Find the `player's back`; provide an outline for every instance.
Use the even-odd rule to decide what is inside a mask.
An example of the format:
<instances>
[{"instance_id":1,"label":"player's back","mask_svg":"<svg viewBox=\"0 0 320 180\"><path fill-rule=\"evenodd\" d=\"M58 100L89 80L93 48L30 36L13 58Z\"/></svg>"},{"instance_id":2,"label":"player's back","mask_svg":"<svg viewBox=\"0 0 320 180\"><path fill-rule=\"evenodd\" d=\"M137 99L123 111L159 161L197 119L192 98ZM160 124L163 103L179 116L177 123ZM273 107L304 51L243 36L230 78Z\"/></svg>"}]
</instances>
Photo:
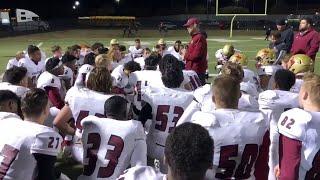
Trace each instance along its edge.
<instances>
[{"instance_id":1,"label":"player's back","mask_svg":"<svg viewBox=\"0 0 320 180\"><path fill-rule=\"evenodd\" d=\"M288 177L288 172L294 173L294 177L300 180L307 179L319 179L320 175L319 164L320 166L320 112L310 112L306 111L296 108L290 110L283 113L280 118L278 124L279 133L282 135L280 139L281 143L279 143L284 145L278 149L280 149L279 155L280 159L281 177L286 178ZM289 162L287 155L291 156ZM291 147L287 146L291 143ZM294 162L292 161L294 158Z\"/></svg>"},{"instance_id":2,"label":"player's back","mask_svg":"<svg viewBox=\"0 0 320 180\"><path fill-rule=\"evenodd\" d=\"M14 85L7 82L4 82L0 83L0 90L8 90L13 92L20 97L22 97L29 89L25 87L21 86Z\"/></svg>"},{"instance_id":3,"label":"player's back","mask_svg":"<svg viewBox=\"0 0 320 180\"><path fill-rule=\"evenodd\" d=\"M152 180L166 180L167 178L167 176L163 174L151 167L147 166L137 166L126 170L124 172L118 179L119 180L147 180L145 179Z\"/></svg>"},{"instance_id":4,"label":"player's back","mask_svg":"<svg viewBox=\"0 0 320 180\"><path fill-rule=\"evenodd\" d=\"M37 162L33 155L34 154L41 154L53 156L57 156L59 152L61 147L62 137L57 133L48 127L31 122L26 121L16 118L7 118L0 121L0 130L1 134L0 139L0 160L1 164L0 169L0 179L4 179L25 180L34 179L36 171L36 166Z\"/></svg>"},{"instance_id":5,"label":"player's back","mask_svg":"<svg viewBox=\"0 0 320 180\"><path fill-rule=\"evenodd\" d=\"M75 82L74 86L78 86L81 87L85 86L85 84L87 77L88 73L90 73L94 67L94 66L87 64L83 64L85 65L82 65L79 69Z\"/></svg>"},{"instance_id":6,"label":"player's back","mask_svg":"<svg viewBox=\"0 0 320 180\"><path fill-rule=\"evenodd\" d=\"M185 109L186 109L193 99L193 93L179 88L172 89L166 88L155 88L149 87L143 92L142 96L142 100L149 103L152 109L152 123L147 137L148 151L148 155L154 158L158 159L163 156L163 152L165 144L166 139L169 134L175 127L178 121L182 115Z\"/></svg>"},{"instance_id":7,"label":"player's back","mask_svg":"<svg viewBox=\"0 0 320 180\"><path fill-rule=\"evenodd\" d=\"M190 81L193 90L195 90L200 87L202 86L201 82L196 72L192 70L183 70L184 75L184 79L186 79L183 81L190 80L189 83ZM185 77L187 76L188 78Z\"/></svg>"},{"instance_id":8,"label":"player's back","mask_svg":"<svg viewBox=\"0 0 320 180\"><path fill-rule=\"evenodd\" d=\"M146 165L146 148L144 131L142 125L139 121L131 120L123 121L106 118L100 118L93 116L89 116L82 121L83 131L83 136L82 134L84 152L83 156L84 160L84 168L83 175L78 179L96 179L100 178L111 179L115 179L121 175L127 167L131 166L132 167L136 165Z\"/></svg>"},{"instance_id":9,"label":"player's back","mask_svg":"<svg viewBox=\"0 0 320 180\"><path fill-rule=\"evenodd\" d=\"M259 147L263 141L263 137L266 132L266 122L263 114L259 112L242 111L234 109L218 109L211 113L198 112L193 115L192 122L199 124L206 128L214 141L214 149L213 172L208 174L211 174L210 178L223 179L254 179L253 175L255 162L259 153Z\"/></svg>"},{"instance_id":10,"label":"player's back","mask_svg":"<svg viewBox=\"0 0 320 180\"><path fill-rule=\"evenodd\" d=\"M67 93L65 100L67 104L68 104L72 112L73 116L75 120L77 131L76 130L76 135L81 135L81 128L82 130L81 123L82 119L88 116L89 115L94 115L99 117L103 117L104 111L104 104L106 100L113 96L114 95L108 95L104 94L85 88L72 87Z\"/></svg>"}]
</instances>

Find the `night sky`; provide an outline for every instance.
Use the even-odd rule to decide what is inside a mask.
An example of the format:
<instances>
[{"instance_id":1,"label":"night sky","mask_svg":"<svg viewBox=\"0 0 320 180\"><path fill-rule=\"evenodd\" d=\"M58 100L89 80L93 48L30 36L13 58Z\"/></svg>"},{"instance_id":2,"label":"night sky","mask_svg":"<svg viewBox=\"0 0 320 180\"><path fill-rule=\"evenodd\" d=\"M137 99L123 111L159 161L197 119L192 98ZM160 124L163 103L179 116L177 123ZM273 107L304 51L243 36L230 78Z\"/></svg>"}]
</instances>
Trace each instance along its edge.
<instances>
[{"instance_id":1,"label":"night sky","mask_svg":"<svg viewBox=\"0 0 320 180\"><path fill-rule=\"evenodd\" d=\"M186 0L156 0L158 1L150 0L121 0L119 5L113 0L80 0L80 7L77 11L71 10L75 0L0 0L0 8L18 8L27 9L33 11L38 14L42 17L46 19L58 18L65 17L70 17L78 15L87 15L95 9L100 7L117 7L119 9L119 14L121 14L121 8L122 9L130 7L134 7L138 12L144 8L155 10L159 8L168 8L172 7L177 8L184 8ZM188 0L189 7L203 4L204 5L206 4L206 0ZM320 4L320 0L298 0L300 4ZM288 4L291 3L296 3L296 0L278 0L278 2L283 1ZM233 0L222 0L221 2L227 3ZM277 0L269 0L269 3L273 3ZM215 4L215 0L212 0L213 4ZM252 1L254 0L245 0L248 1ZM255 1L260 1L256 0Z\"/></svg>"}]
</instances>

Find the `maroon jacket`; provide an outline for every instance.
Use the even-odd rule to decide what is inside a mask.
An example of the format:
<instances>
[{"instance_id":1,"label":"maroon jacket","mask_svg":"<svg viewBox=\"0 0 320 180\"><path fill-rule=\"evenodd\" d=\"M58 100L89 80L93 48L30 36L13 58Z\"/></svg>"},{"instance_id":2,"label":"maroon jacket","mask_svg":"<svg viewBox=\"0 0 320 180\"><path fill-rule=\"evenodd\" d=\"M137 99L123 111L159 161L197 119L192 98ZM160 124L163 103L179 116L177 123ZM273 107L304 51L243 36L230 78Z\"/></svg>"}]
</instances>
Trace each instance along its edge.
<instances>
[{"instance_id":1,"label":"maroon jacket","mask_svg":"<svg viewBox=\"0 0 320 180\"><path fill-rule=\"evenodd\" d=\"M311 29L306 32L302 34L299 32L295 35L291 50L291 52L293 55L298 54L305 54L314 60L315 60L316 56L317 51L318 52L320 40L319 35L319 33L313 29Z\"/></svg>"},{"instance_id":2,"label":"maroon jacket","mask_svg":"<svg viewBox=\"0 0 320 180\"><path fill-rule=\"evenodd\" d=\"M197 73L205 73L208 66L208 63L206 58L207 56L207 42L204 36L199 32L197 33L192 35L192 39L189 45L188 49L184 58L186 62L186 67L185 65L186 70L192 70L196 72Z\"/></svg>"}]
</instances>

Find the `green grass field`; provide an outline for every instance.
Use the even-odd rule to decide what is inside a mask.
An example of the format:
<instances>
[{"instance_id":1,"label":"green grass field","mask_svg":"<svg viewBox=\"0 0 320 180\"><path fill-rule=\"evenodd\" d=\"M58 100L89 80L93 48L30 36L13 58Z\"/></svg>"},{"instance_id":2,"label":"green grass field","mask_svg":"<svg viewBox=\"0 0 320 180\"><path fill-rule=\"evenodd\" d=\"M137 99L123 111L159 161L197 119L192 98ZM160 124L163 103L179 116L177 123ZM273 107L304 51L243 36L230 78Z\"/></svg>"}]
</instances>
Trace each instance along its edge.
<instances>
[{"instance_id":1,"label":"green grass field","mask_svg":"<svg viewBox=\"0 0 320 180\"><path fill-rule=\"evenodd\" d=\"M27 35L14 37L0 38L0 73L4 72L8 59L15 55L16 51L25 49L30 44L36 44L42 43L41 48L46 52L47 56L51 56L50 47L54 45L61 45L64 49L68 46L75 44L83 44L81 43L91 44L95 42L101 42L108 46L109 42L112 38L117 38L120 42L120 43L128 46L134 44L134 38L122 38L122 30L105 30L88 29L84 30L74 30L60 31ZM254 62L253 60L257 51L260 49L268 46L268 42L263 40L263 31L234 31L234 37L230 39L228 36L229 31L213 30L208 30L208 50L210 59L209 63L210 73L215 73L214 67L215 63L214 52L227 43L232 43L236 48L240 50L248 56L250 62L249 67L253 69ZM175 40L180 40L185 43L189 42L190 38L186 31L187 30L171 30L164 38L156 30L140 30L137 35L142 41L142 44L152 48L160 38L163 38L167 41L167 44L173 44ZM316 72L319 72L319 63L316 63Z\"/></svg>"}]
</instances>

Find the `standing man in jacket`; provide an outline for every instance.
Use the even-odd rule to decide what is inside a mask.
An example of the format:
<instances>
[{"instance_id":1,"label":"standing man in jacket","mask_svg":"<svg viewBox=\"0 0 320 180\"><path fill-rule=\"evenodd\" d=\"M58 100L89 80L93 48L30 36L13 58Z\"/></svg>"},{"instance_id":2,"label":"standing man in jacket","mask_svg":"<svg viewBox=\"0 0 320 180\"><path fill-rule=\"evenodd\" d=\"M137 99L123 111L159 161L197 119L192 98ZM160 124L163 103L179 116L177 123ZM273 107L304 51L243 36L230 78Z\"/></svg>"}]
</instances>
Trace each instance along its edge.
<instances>
[{"instance_id":1,"label":"standing man in jacket","mask_svg":"<svg viewBox=\"0 0 320 180\"><path fill-rule=\"evenodd\" d=\"M189 44L188 48L185 52L184 59L186 63L185 68L187 70L191 70L195 71L198 75L198 76L203 86L206 82L205 83L206 75L206 70L208 66L208 63L206 58L207 56L207 43L206 39L202 33L200 31L199 27L200 21L196 18L190 18L184 26L185 27L187 28L189 34L191 35L192 39Z\"/></svg>"},{"instance_id":2,"label":"standing man in jacket","mask_svg":"<svg viewBox=\"0 0 320 180\"><path fill-rule=\"evenodd\" d=\"M285 19L279 19L281 20L277 20L276 23L278 31L281 33L281 36L279 41L282 43L284 43L284 50L288 53L290 52L293 42L294 38L294 34L293 30L289 27L288 28L287 23Z\"/></svg>"},{"instance_id":3,"label":"standing man in jacket","mask_svg":"<svg viewBox=\"0 0 320 180\"><path fill-rule=\"evenodd\" d=\"M319 34L313 27L313 23L311 19L309 18L303 18L300 20L299 31L296 35L295 35L291 50L292 55L299 54L304 54L310 57L313 61L313 65L314 65L316 57L316 55L319 49L319 45L320 41Z\"/></svg>"}]
</instances>

